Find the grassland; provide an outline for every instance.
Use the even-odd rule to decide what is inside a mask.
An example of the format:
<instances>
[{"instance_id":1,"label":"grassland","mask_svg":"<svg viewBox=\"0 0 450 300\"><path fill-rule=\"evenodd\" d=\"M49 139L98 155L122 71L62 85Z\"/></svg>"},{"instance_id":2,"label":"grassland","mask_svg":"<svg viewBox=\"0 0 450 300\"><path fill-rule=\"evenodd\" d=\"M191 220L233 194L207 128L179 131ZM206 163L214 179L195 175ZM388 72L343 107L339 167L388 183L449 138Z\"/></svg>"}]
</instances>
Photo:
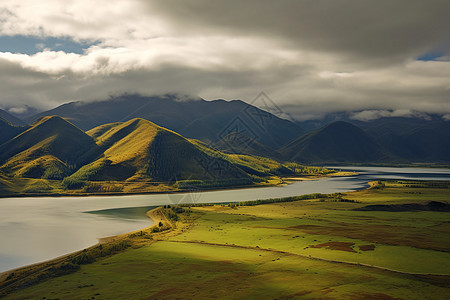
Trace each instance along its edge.
<instances>
[{"instance_id":1,"label":"grassland","mask_svg":"<svg viewBox=\"0 0 450 300\"><path fill-rule=\"evenodd\" d=\"M438 185L395 181L373 184L371 189L344 194L316 195L309 199L298 201L294 198L284 199L290 202L282 202L278 199L262 205L253 202L240 206L235 204L177 208L160 208L152 212L152 217L161 225L118 237L52 264L15 271L15 275L3 274L0 291L9 291L5 299L92 299L108 299L112 298L143 299L207 298L284 299L450 299L450 213L433 211L398 212L360 211L354 209L375 204L424 203L430 201L449 202L449 184ZM68 275L52 278L52 270L61 270L66 265ZM12 287L29 286L34 280L39 281L39 275L43 279L41 283L13 291ZM3 281L8 275L10 281Z\"/></svg>"}]
</instances>

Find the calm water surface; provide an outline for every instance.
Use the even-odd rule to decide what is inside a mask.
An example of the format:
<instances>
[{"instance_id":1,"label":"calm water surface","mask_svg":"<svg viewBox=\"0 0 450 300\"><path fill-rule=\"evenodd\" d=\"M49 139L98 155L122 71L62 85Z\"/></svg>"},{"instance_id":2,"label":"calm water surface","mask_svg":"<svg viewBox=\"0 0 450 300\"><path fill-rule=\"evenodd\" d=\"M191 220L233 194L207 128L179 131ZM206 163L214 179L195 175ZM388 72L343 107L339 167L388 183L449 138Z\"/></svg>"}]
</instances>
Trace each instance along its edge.
<instances>
[{"instance_id":1,"label":"calm water surface","mask_svg":"<svg viewBox=\"0 0 450 300\"><path fill-rule=\"evenodd\" d=\"M349 177L328 178L312 181L300 181L289 185L278 187L256 188L171 194L92 197L48 197L26 198L8 198L0 199L0 272L22 266L46 260L85 248L97 243L98 238L119 234L147 227L153 223L145 216L145 212L153 207L168 204L191 203L218 203L243 201L283 197L314 193L330 193L351 191L367 187L367 181L380 179L450 180L450 169L394 168L370 167L340 167L336 169L357 171L360 175Z\"/></svg>"}]
</instances>

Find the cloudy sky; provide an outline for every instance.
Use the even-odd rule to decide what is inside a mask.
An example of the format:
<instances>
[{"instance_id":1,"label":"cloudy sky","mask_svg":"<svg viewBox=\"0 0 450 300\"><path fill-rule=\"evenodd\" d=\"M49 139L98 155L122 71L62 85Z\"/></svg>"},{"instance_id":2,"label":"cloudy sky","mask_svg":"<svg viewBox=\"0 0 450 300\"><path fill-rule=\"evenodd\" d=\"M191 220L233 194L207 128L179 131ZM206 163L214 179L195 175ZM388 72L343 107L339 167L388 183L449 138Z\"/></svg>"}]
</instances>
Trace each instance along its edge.
<instances>
[{"instance_id":1,"label":"cloudy sky","mask_svg":"<svg viewBox=\"0 0 450 300\"><path fill-rule=\"evenodd\" d=\"M410 115L422 112L450 114L450 1L446 0L232 0L221 1L201 0L125 0L121 1L91 0L64 1L56 0L0 0L0 107L16 112L22 111L26 105L46 109L73 100L97 100L127 92L149 95L169 93L189 94L207 99L240 99L250 102L264 90L278 106L300 119L331 112L348 111L364 111L356 115L362 119L386 115Z\"/></svg>"}]
</instances>

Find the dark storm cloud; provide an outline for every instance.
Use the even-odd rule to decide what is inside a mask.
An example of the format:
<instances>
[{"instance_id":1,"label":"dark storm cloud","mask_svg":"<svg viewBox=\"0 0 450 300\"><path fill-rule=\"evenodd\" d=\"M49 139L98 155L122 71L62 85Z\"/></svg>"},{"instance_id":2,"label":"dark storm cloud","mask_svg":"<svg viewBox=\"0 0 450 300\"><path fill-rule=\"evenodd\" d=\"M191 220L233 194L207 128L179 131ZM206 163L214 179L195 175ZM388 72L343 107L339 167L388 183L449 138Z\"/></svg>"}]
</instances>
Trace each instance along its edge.
<instances>
[{"instance_id":1,"label":"dark storm cloud","mask_svg":"<svg viewBox=\"0 0 450 300\"><path fill-rule=\"evenodd\" d=\"M265 0L235 1L181 0L165 1L149 2L149 10L164 15L177 25L176 30L196 34L214 34L222 32L239 35L255 35L284 40L287 43L292 43L291 47L329 52L338 52L347 57L387 60L419 55L427 51L442 48L449 38L450 2L445 0L432 1L414 0L346 0L342 1L330 0L285 0L277 1Z\"/></svg>"},{"instance_id":2,"label":"dark storm cloud","mask_svg":"<svg viewBox=\"0 0 450 300\"><path fill-rule=\"evenodd\" d=\"M295 118L306 118L336 111L368 111L356 116L365 119L380 116L387 113L412 114L416 111L450 114L450 1L384 0L380 1L358 0L221 1L193 0L142 1L134 0L112 2L105 0L90 1L80 0L69 4L56 0L44 0L39 2L40 9L29 9L37 2L30 0L4 0L0 6L0 36L10 36L4 40L33 35L41 40L50 38L97 42L82 51L71 53L46 49L36 52L42 45L33 45L33 55L8 53L8 46L3 45L0 54L0 107L9 107L19 111L26 105L48 108L72 100L97 100L121 93L141 93L147 95L170 93L190 94L208 99L241 99L250 101L262 91L267 92L276 103Z\"/></svg>"}]
</instances>

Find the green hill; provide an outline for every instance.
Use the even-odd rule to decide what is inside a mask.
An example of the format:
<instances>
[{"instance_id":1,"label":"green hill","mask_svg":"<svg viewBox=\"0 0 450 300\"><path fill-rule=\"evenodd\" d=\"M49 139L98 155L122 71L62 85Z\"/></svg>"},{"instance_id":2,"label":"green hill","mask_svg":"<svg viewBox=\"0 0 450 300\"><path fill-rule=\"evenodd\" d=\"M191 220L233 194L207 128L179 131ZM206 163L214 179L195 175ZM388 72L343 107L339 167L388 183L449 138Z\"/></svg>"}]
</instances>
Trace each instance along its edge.
<instances>
[{"instance_id":1,"label":"green hill","mask_svg":"<svg viewBox=\"0 0 450 300\"><path fill-rule=\"evenodd\" d=\"M6 174L12 176L20 177L60 179L68 175L72 169L83 163L80 158L85 152L96 146L94 140L82 131L70 123L59 117L55 116L45 117L32 124L29 129L10 140L0 146L0 170Z\"/></svg>"},{"instance_id":2,"label":"green hill","mask_svg":"<svg viewBox=\"0 0 450 300\"><path fill-rule=\"evenodd\" d=\"M110 123L98 126L88 131L86 131L86 133L95 139L96 139L112 128L117 126L118 125L122 124L122 122L117 122L115 123Z\"/></svg>"},{"instance_id":3,"label":"green hill","mask_svg":"<svg viewBox=\"0 0 450 300\"><path fill-rule=\"evenodd\" d=\"M95 151L96 159L83 167L64 181L69 182L77 182L89 180L96 181L114 180L119 181L162 181L166 182L180 180L209 180L239 178L250 178L247 174L221 157L219 153L207 153L189 140L174 132L143 119L135 119L122 123L117 123L104 125L86 132L96 138L97 148L87 156L93 156ZM213 163L219 168L214 168Z\"/></svg>"},{"instance_id":4,"label":"green hill","mask_svg":"<svg viewBox=\"0 0 450 300\"><path fill-rule=\"evenodd\" d=\"M0 195L3 194L8 194L11 189L13 185L9 180L9 178L4 174L0 170Z\"/></svg>"},{"instance_id":5,"label":"green hill","mask_svg":"<svg viewBox=\"0 0 450 300\"><path fill-rule=\"evenodd\" d=\"M334 163L357 162L379 162L389 160L390 157L379 144L375 142L373 138L359 128L347 122L339 121L312 132L301 136L280 149L279 152L289 159L304 163Z\"/></svg>"}]
</instances>

